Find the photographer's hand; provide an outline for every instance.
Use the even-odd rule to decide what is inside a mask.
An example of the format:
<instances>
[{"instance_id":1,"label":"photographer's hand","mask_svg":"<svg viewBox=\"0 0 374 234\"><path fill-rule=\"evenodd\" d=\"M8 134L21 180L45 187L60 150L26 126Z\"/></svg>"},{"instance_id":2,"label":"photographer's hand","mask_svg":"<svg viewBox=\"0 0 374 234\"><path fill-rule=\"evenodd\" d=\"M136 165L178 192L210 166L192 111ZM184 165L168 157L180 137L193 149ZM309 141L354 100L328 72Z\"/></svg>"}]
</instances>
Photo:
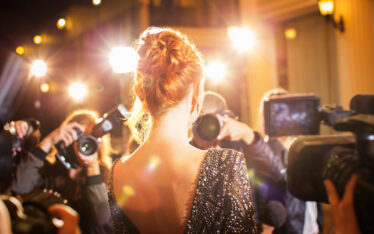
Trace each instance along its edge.
<instances>
[{"instance_id":1,"label":"photographer's hand","mask_svg":"<svg viewBox=\"0 0 374 234\"><path fill-rule=\"evenodd\" d=\"M224 123L224 124L217 138L219 140L221 140L225 138L229 138L232 141L237 141L241 140L245 142L248 145L252 144L255 138L255 135L253 130L247 125L232 118L225 116L217 115L220 121Z\"/></svg>"},{"instance_id":2,"label":"photographer's hand","mask_svg":"<svg viewBox=\"0 0 374 234\"><path fill-rule=\"evenodd\" d=\"M79 214L74 210L70 207L65 205L59 204L55 204L57 205L52 205L49 209L49 213L54 216L60 218L64 223L61 227L57 227L59 228L58 233L61 234L79 234L81 233L79 227Z\"/></svg>"},{"instance_id":3,"label":"photographer's hand","mask_svg":"<svg viewBox=\"0 0 374 234\"><path fill-rule=\"evenodd\" d=\"M13 124L14 122L14 127L16 131L17 136L18 138L22 138L28 134L29 126L27 122L22 120L18 120L20 121L14 121Z\"/></svg>"},{"instance_id":4,"label":"photographer's hand","mask_svg":"<svg viewBox=\"0 0 374 234\"><path fill-rule=\"evenodd\" d=\"M76 131L73 129L76 128L80 130L80 131L84 132L84 128L79 124L75 122L71 122L73 123L63 124L58 128L53 131L48 135L40 142L39 147L45 152L49 152L52 146L53 145L62 140L66 146L68 146L74 142L77 138L78 137Z\"/></svg>"},{"instance_id":5,"label":"photographer's hand","mask_svg":"<svg viewBox=\"0 0 374 234\"><path fill-rule=\"evenodd\" d=\"M91 155L87 156L80 153L76 148L76 145L75 148L75 153L77 157L78 160L82 166L86 167L87 171L87 176L92 176L99 175L100 173L100 169L98 159L98 152L96 152Z\"/></svg>"},{"instance_id":6,"label":"photographer's hand","mask_svg":"<svg viewBox=\"0 0 374 234\"><path fill-rule=\"evenodd\" d=\"M340 199L335 187L333 183L329 180L325 180L324 182L329 201L331 205L336 231L336 234L359 234L360 232L355 213L354 206L354 188L358 177L354 174L345 187L345 191L342 199Z\"/></svg>"}]
</instances>

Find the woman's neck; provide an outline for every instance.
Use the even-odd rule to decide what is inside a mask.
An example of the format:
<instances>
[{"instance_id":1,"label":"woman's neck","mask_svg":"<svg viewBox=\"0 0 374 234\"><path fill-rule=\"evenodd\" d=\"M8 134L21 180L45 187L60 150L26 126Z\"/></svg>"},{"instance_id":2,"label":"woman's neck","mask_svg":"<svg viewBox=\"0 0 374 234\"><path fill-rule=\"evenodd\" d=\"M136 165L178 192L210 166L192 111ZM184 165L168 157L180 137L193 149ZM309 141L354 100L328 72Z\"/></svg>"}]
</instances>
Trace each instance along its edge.
<instances>
[{"instance_id":1,"label":"woman's neck","mask_svg":"<svg viewBox=\"0 0 374 234\"><path fill-rule=\"evenodd\" d=\"M160 116L155 117L153 120L152 126L148 137L146 141L152 144L159 144L166 143L172 145L170 146L176 145L180 146L181 145L188 145L188 133L190 114L186 111L187 109L183 103L172 108L167 112Z\"/></svg>"}]
</instances>

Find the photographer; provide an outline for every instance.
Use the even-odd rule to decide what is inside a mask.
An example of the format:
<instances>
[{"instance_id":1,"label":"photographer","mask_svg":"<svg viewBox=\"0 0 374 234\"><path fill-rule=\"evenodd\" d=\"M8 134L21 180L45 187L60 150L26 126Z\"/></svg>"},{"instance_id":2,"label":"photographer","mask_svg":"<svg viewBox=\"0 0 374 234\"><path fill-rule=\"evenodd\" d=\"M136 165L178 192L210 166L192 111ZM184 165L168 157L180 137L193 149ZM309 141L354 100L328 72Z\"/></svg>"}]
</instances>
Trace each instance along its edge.
<instances>
[{"instance_id":1,"label":"photographer","mask_svg":"<svg viewBox=\"0 0 374 234\"><path fill-rule=\"evenodd\" d=\"M17 178L12 187L13 192L20 194L27 193L36 188L43 188L52 189L58 192L69 201L73 208L77 210L80 215L80 226L83 233L110 233L110 214L107 195L107 187L103 180L108 179L108 172L111 164L110 151L111 151L109 135L103 136L98 146L98 150L89 155L83 155L77 148L78 131L90 133L93 126L98 122L99 118L96 112L87 110L78 110L69 115L62 124L43 139L35 150L29 154L28 160L23 160L17 168L16 172ZM62 142L66 149L66 154L63 159L75 161L78 167L73 166L69 168L65 167L67 162L62 162L61 157L55 156L59 153L54 146L59 143L61 146ZM68 163L74 166L74 161Z\"/></svg>"},{"instance_id":2,"label":"photographer","mask_svg":"<svg viewBox=\"0 0 374 234\"><path fill-rule=\"evenodd\" d=\"M24 213L23 207L18 211L11 209L5 205L6 200L12 200L20 204L22 202L16 198L9 195L10 184L12 183L14 167L13 159L15 152L14 145L17 145L14 136L5 131L1 131L0 134L0 206L0 233L8 234L12 233L12 225L16 234L20 229L24 233L30 230L38 224L44 223L43 216L37 216L44 212L43 211L34 217L27 217L30 214ZM79 215L74 210L67 206L62 204L54 204L47 208L50 215L60 218L63 222L62 226L58 226L58 233L63 234L73 233L74 234L79 234L80 232L78 225ZM12 126L25 126L23 130L27 130L25 125L20 120L19 123ZM23 138L27 133L29 131L23 131L23 134L18 135L19 139ZM11 219L12 215L20 216L20 219L15 220ZM40 232L46 230L38 229L42 226L38 226L39 228L32 230L37 230ZM22 220L22 225L18 226L20 220ZM9 211L16 212L11 215ZM17 128L20 132L22 129Z\"/></svg>"},{"instance_id":3,"label":"photographer","mask_svg":"<svg viewBox=\"0 0 374 234\"><path fill-rule=\"evenodd\" d=\"M221 126L219 132L214 140L205 140L200 137L197 129L194 126L192 144L200 148L207 148L218 145L224 148L234 148L244 153L246 157L247 165L251 165L255 166L256 172L261 178L275 182L281 180L284 176L281 172L284 166L278 157L273 157L268 147L260 147L253 148L253 146L257 146L262 139L259 133L252 130L248 125L233 118L231 112L227 111L228 109L226 101L221 95L211 91L204 92L205 93L202 113L207 114L213 114L219 121ZM252 150L259 148L256 152Z\"/></svg>"}]
</instances>

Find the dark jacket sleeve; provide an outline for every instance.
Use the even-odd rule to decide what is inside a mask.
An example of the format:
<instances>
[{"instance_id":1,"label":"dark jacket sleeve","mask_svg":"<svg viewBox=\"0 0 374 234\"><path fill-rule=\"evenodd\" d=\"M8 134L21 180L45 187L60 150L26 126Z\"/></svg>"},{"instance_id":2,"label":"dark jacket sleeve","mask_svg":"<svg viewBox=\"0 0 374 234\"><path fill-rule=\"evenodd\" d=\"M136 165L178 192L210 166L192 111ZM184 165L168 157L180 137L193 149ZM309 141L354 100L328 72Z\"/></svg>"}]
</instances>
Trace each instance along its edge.
<instances>
[{"instance_id":1,"label":"dark jacket sleeve","mask_svg":"<svg viewBox=\"0 0 374 234\"><path fill-rule=\"evenodd\" d=\"M44 165L44 160L47 154L39 148L36 148L32 153L28 153L26 156L21 158L19 163L16 168L15 173L15 177L12 183L12 192L16 194L23 194L31 192L33 189L43 187L43 180L38 170Z\"/></svg>"},{"instance_id":2,"label":"dark jacket sleeve","mask_svg":"<svg viewBox=\"0 0 374 234\"><path fill-rule=\"evenodd\" d=\"M258 132L255 132L255 138L253 144L249 145L243 143L243 152L245 156L248 167L254 169L257 175L266 180L271 181L276 183L285 181L285 172L286 166L282 161L282 157L275 152L272 148L270 144L266 143Z\"/></svg>"},{"instance_id":3,"label":"dark jacket sleeve","mask_svg":"<svg viewBox=\"0 0 374 234\"><path fill-rule=\"evenodd\" d=\"M83 233L111 233L111 218L109 205L108 200L108 190L106 184L104 183L101 175L95 176L87 177L87 182L86 186L84 199L80 201L80 207L81 215L81 221L80 225Z\"/></svg>"}]
</instances>

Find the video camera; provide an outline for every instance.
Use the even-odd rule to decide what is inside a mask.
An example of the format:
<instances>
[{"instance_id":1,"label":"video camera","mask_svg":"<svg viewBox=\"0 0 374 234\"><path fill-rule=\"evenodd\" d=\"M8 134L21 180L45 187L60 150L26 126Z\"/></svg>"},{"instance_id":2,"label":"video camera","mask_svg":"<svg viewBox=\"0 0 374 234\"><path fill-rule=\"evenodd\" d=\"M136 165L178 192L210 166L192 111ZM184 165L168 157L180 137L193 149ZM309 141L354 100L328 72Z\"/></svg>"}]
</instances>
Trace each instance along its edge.
<instances>
[{"instance_id":1,"label":"video camera","mask_svg":"<svg viewBox=\"0 0 374 234\"><path fill-rule=\"evenodd\" d=\"M77 140L79 152L86 156L90 156L98 150L98 146L103 136L122 124L128 118L129 114L128 110L121 104L115 108L110 111L106 114L104 114L103 119L97 124L93 127L91 133L88 135L86 135L78 129L75 130L78 136L78 140ZM67 149L63 141L59 141L55 146L58 151L58 154L56 154L57 159L69 170L77 165L72 165L69 161L71 161L76 164L76 160L70 158L70 160L66 158L69 154Z\"/></svg>"},{"instance_id":2,"label":"video camera","mask_svg":"<svg viewBox=\"0 0 374 234\"><path fill-rule=\"evenodd\" d=\"M344 192L345 186L353 174L357 174L358 178L355 190L355 210L361 231L365 233L374 233L374 226L372 222L374 216L374 95L357 95L351 99L349 111L344 111L341 107L320 109L319 104L319 98L312 95L290 95L271 98L264 103L265 117L265 131L272 136L299 135L309 135L300 137L291 145L288 156L287 181L289 192L301 200L309 201L328 202L327 195L323 183L324 179L330 179L335 185L341 197ZM318 134L320 121L332 127L338 131L350 131L353 135L312 136Z\"/></svg>"}]
</instances>

